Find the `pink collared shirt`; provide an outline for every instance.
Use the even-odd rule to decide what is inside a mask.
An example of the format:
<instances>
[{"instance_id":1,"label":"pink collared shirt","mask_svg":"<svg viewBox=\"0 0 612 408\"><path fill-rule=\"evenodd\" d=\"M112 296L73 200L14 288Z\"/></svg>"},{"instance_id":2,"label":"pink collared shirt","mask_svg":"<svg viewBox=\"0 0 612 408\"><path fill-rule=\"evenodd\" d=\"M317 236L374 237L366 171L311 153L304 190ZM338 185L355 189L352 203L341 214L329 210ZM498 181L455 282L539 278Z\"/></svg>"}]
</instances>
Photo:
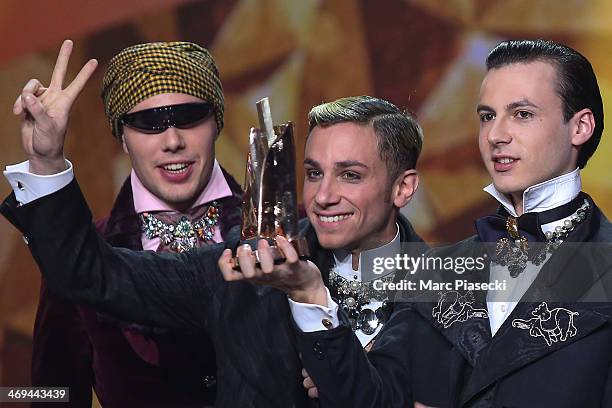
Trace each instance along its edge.
<instances>
[{"instance_id":1,"label":"pink collared shirt","mask_svg":"<svg viewBox=\"0 0 612 408\"><path fill-rule=\"evenodd\" d=\"M159 211L174 211L166 203L146 189L134 171L133 169L130 177L133 194L134 210L139 214L144 212ZM231 196L232 192L222 172L217 160L215 160L209 182L199 196L193 207L219 199ZM142 233L141 238L143 249L156 251L160 243L159 238L149 239ZM214 242L222 242L223 240L220 232L220 228L216 228L213 238Z\"/></svg>"}]
</instances>

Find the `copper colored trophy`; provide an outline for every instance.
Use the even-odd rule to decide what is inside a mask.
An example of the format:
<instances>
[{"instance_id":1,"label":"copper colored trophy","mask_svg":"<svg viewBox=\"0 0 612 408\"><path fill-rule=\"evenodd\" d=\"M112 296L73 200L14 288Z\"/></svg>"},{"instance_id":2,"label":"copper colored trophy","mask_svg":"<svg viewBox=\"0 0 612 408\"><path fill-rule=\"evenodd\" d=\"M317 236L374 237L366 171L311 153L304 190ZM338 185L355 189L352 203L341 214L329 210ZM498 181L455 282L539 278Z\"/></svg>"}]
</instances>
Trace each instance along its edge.
<instances>
[{"instance_id":1,"label":"copper colored trophy","mask_svg":"<svg viewBox=\"0 0 612 408\"><path fill-rule=\"evenodd\" d=\"M298 215L296 185L295 154L293 131L293 123L289 122L278 126L273 125L268 97L256 102L260 125L260 128L252 128L249 138L245 179L245 191L242 208L243 213L242 240L266 239L271 243L277 235L284 236L293 245L301 259L309 255L306 240L298 235ZM285 259L282 253L274 244L271 248L276 262L281 262ZM239 269L238 258L233 258L234 268ZM255 254L258 261L257 250Z\"/></svg>"}]
</instances>

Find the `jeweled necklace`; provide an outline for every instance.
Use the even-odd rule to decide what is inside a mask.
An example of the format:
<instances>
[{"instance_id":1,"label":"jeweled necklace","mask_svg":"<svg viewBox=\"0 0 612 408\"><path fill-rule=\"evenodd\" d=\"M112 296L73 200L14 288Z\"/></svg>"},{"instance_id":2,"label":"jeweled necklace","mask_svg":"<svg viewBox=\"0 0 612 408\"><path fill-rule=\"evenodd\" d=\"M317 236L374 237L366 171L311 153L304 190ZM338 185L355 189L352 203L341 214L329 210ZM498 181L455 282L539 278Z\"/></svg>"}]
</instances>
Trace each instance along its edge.
<instances>
[{"instance_id":1,"label":"jeweled necklace","mask_svg":"<svg viewBox=\"0 0 612 408\"><path fill-rule=\"evenodd\" d=\"M530 251L527 239L519 234L518 229L518 223L516 217L509 216L506 222L506 229L512 239L506 238L502 238L497 242L496 246L494 263L503 266L507 266L511 277L515 278L525 270L528 261L537 266L541 265L547 258L547 256L555 251L580 222L584 220L590 207L589 202L585 199L583 204L571 215L565 220L563 225L555 227L554 231L549 231L545 233L546 241L545 245L539 250L535 251Z\"/></svg>"},{"instance_id":2,"label":"jeweled necklace","mask_svg":"<svg viewBox=\"0 0 612 408\"><path fill-rule=\"evenodd\" d=\"M213 201L209 206L205 215L194 223L186 216L182 216L176 224L163 222L153 214L147 212L140 214L140 219L143 233L150 239L159 237L162 243L171 249L176 252L183 252L191 250L198 246L198 239L208 242L213 239L219 218L219 209L217 201Z\"/></svg>"},{"instance_id":3,"label":"jeweled necklace","mask_svg":"<svg viewBox=\"0 0 612 408\"><path fill-rule=\"evenodd\" d=\"M347 279L340 275L333 269L330 272L330 291L333 297L337 299L340 306L349 316L353 331L361 330L364 334L369 335L373 334L379 326L383 324L386 320L389 308L387 301L388 297L387 293L376 290L373 286L374 281L364 282L358 281L356 274L353 280ZM383 305L375 310L362 307L373 300L382 301ZM393 282L393 273L377 280L384 282Z\"/></svg>"}]
</instances>

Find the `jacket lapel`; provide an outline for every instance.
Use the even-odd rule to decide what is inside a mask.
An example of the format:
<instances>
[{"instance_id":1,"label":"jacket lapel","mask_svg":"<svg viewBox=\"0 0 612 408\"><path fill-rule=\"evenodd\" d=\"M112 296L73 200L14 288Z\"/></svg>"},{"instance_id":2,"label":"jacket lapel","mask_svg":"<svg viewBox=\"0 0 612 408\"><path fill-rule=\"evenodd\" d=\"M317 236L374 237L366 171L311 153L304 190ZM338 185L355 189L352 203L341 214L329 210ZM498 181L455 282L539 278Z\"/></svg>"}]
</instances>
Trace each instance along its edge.
<instances>
[{"instance_id":1,"label":"jacket lapel","mask_svg":"<svg viewBox=\"0 0 612 408\"><path fill-rule=\"evenodd\" d=\"M137 214L134 209L132 188L131 187L130 178L128 177L122 186L117 197L114 205L108 218L96 222L96 226L98 230L109 244L116 247L121 247L136 250L142 250L141 230Z\"/></svg>"},{"instance_id":2,"label":"jacket lapel","mask_svg":"<svg viewBox=\"0 0 612 408\"><path fill-rule=\"evenodd\" d=\"M243 191L235 179L222 167L221 168L222 172L230 188L232 195L219 200L220 212L220 231L224 241L228 240L229 231L235 226L241 224L242 220L242 209L241 202L242 204Z\"/></svg>"},{"instance_id":3,"label":"jacket lapel","mask_svg":"<svg viewBox=\"0 0 612 408\"><path fill-rule=\"evenodd\" d=\"M505 376L516 370L564 347L586 336L608 321L608 317L582 304L562 305L543 303L519 303L492 340L489 347L483 350L461 397L461 405L465 404L478 393ZM541 320L541 316L546 311L550 312L548 320Z\"/></svg>"},{"instance_id":4,"label":"jacket lapel","mask_svg":"<svg viewBox=\"0 0 612 408\"><path fill-rule=\"evenodd\" d=\"M591 200L592 209L584 223L572 233L543 266L535 280L510 315L504 322L487 348L483 350L463 391L461 400L463 405L477 394L508 374L549 354L565 347L586 336L608 321L607 313L602 313L591 303L579 302L606 271L594 261L596 254L591 254L591 247L586 243L598 227L598 210Z\"/></svg>"},{"instance_id":5,"label":"jacket lapel","mask_svg":"<svg viewBox=\"0 0 612 408\"><path fill-rule=\"evenodd\" d=\"M418 312L449 341L470 365L474 366L479 358L482 352L491 342L491 336L486 303L478 300L472 301L459 300L461 297L470 296L467 292L448 291L440 293L440 299L438 303L424 302L415 302L415 307Z\"/></svg>"},{"instance_id":6,"label":"jacket lapel","mask_svg":"<svg viewBox=\"0 0 612 408\"><path fill-rule=\"evenodd\" d=\"M441 290L435 299L428 299L423 302L415 301L415 309L427 320L449 341L471 366L475 365L482 352L491 343L491 335L485 294L481 292L446 290ZM478 240L471 240L454 248L464 256L479 257L485 255ZM487 263L482 271L475 270L460 277L461 278L473 283L489 281L489 267ZM431 279L436 282L444 282L443 278L433 278L434 274L430 274L430 277L420 277L420 279ZM453 272L449 276L451 280L446 280L452 284L459 276ZM434 251L432 255L445 257L450 254L438 253Z\"/></svg>"}]
</instances>

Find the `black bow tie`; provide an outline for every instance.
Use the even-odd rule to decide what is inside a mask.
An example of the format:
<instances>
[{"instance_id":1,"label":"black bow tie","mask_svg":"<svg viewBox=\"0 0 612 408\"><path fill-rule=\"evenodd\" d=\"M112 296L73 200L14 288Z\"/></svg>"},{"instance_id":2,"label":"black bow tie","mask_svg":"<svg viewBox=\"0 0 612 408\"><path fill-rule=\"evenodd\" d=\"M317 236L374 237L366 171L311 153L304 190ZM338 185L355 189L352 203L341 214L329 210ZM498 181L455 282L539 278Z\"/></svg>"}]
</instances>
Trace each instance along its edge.
<instances>
[{"instance_id":1,"label":"black bow tie","mask_svg":"<svg viewBox=\"0 0 612 408\"><path fill-rule=\"evenodd\" d=\"M496 242L503 238L518 239L522 236L526 238L529 242L541 242L545 241L545 237L541 229L541 223L537 213L527 213L517 218L511 216L504 211L497 214L490 215L479 219L475 222L478 235L483 242Z\"/></svg>"},{"instance_id":2,"label":"black bow tie","mask_svg":"<svg viewBox=\"0 0 612 408\"><path fill-rule=\"evenodd\" d=\"M542 230L541 225L556 221L568 217L574 213L585 200L581 193L576 198L564 205L542 212L532 212L526 213L517 218L513 217L503 208L497 211L498 213L481 218L475 221L476 230L482 242L496 242L503 238L516 239L520 237L524 237L530 242L545 242L546 238Z\"/></svg>"}]
</instances>

